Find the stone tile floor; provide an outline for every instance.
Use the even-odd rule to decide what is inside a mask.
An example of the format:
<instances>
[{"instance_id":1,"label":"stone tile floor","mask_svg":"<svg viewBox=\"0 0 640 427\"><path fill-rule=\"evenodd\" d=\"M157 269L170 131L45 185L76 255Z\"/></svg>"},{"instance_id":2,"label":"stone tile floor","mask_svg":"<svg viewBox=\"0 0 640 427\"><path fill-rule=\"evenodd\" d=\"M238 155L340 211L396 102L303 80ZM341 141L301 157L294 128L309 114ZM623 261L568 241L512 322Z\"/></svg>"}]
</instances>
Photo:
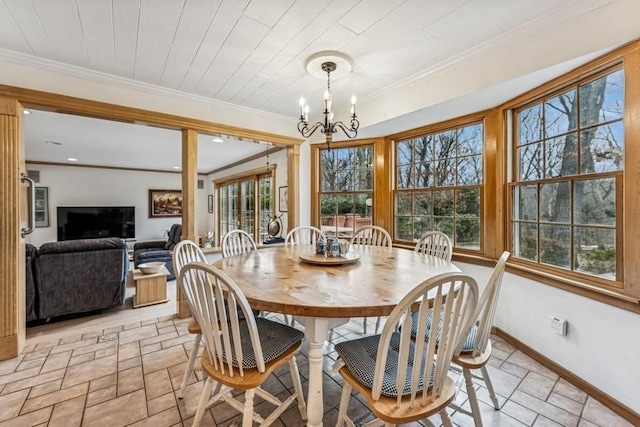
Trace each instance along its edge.
<instances>
[{"instance_id":1,"label":"stone tile floor","mask_svg":"<svg viewBox=\"0 0 640 427\"><path fill-rule=\"evenodd\" d=\"M203 384L201 370L192 377L184 399L178 399L176 395L189 354L193 346L193 338L187 331L188 319L179 320L168 316L61 338L50 337L50 341L29 345L19 357L0 363L0 427L9 426L190 426ZM614 427L631 425L595 400L497 337L492 337L494 344L489 369L502 408L498 412L490 405L487 390L479 380L477 387L485 426L547 426ZM324 381L325 406L324 426L336 425L342 378L329 375L336 355L331 342L325 348L326 359ZM207 409L202 426L226 426L240 421L240 416L224 402ZM287 369L281 369L265 384L265 389L280 397L288 395L293 389ZM333 335L333 343L362 336L362 319L356 319L336 329ZM361 397L354 392L348 413L357 424L372 418ZM276 421L275 426L304 426L295 404ZM305 348L297 358L306 394L308 373L308 362ZM450 410L455 425L461 427L473 426L472 418ZM461 391L456 400L468 408L465 394ZM258 411L271 409L263 402L257 405ZM441 425L439 417L431 418L435 425Z\"/></svg>"}]
</instances>

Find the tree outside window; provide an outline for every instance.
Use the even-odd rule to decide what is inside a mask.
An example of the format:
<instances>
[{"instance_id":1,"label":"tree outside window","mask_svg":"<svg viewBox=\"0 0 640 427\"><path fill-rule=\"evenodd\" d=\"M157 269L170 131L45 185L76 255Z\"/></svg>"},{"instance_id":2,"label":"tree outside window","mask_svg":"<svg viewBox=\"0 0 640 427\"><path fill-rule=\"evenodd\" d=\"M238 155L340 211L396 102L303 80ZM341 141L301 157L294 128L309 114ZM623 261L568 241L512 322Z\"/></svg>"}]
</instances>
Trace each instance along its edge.
<instances>
[{"instance_id":1,"label":"tree outside window","mask_svg":"<svg viewBox=\"0 0 640 427\"><path fill-rule=\"evenodd\" d=\"M620 225L617 212L620 202L617 189L622 182L624 143L623 111L624 103L624 77L621 68L565 88L560 92L519 109L515 114L515 179L512 188L513 211L512 219L514 256L543 265L599 276L604 279L619 280L616 268L620 242L616 242L616 230Z\"/></svg>"},{"instance_id":2,"label":"tree outside window","mask_svg":"<svg viewBox=\"0 0 640 427\"><path fill-rule=\"evenodd\" d=\"M451 129L432 133L396 142L395 234L395 239L402 241L415 242L426 232L434 230L443 232L451 238L455 247L474 250L481 249L481 222L480 209L482 197L484 127L482 123L473 123Z\"/></svg>"}]
</instances>

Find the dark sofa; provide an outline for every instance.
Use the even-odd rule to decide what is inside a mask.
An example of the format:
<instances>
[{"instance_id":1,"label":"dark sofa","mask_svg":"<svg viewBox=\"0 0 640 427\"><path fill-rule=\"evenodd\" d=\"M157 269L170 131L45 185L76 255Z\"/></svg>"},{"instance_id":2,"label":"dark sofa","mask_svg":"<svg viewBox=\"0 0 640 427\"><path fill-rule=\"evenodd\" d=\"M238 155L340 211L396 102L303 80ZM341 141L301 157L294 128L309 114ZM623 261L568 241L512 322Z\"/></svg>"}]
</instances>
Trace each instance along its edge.
<instances>
[{"instance_id":1,"label":"dark sofa","mask_svg":"<svg viewBox=\"0 0 640 427\"><path fill-rule=\"evenodd\" d=\"M26 321L32 321L38 319L36 309L38 304L36 291L35 278L35 262L37 255L37 248L30 244L26 244L26 255L25 259L26 269Z\"/></svg>"},{"instance_id":2,"label":"dark sofa","mask_svg":"<svg viewBox=\"0 0 640 427\"><path fill-rule=\"evenodd\" d=\"M167 240L157 240L140 242L134 244L133 262L136 269L139 264L151 262L165 262L165 266L170 273L166 280L171 280L175 279L175 275L173 267L172 254L173 249L180 241L182 233L182 225L178 224L173 224L169 232Z\"/></svg>"},{"instance_id":3,"label":"dark sofa","mask_svg":"<svg viewBox=\"0 0 640 427\"><path fill-rule=\"evenodd\" d=\"M99 238L45 243L36 252L31 245L27 245L27 320L42 319L74 313L80 313L103 309L123 304L125 297L126 274L128 270L128 254L125 242L118 238ZM29 263L29 250L35 255L35 262ZM30 297L30 285L34 291Z\"/></svg>"}]
</instances>

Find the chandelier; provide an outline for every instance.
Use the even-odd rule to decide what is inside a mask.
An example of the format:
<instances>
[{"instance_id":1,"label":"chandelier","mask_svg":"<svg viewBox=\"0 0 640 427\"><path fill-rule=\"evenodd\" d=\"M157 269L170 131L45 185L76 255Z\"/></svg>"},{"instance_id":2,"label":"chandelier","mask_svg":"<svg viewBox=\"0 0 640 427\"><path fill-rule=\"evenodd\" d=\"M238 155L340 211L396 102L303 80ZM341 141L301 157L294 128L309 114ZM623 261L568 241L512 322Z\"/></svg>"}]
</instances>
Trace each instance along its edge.
<instances>
[{"instance_id":1,"label":"chandelier","mask_svg":"<svg viewBox=\"0 0 640 427\"><path fill-rule=\"evenodd\" d=\"M304 138L308 138L319 129L325 134L326 142L329 149L333 138L333 134L340 130L350 139L356 137L359 126L355 108L356 104L356 97L352 94L351 101L351 112L349 126L341 121L334 121L334 114L332 108L332 103L331 82L330 77L332 72L336 71L337 67L336 61L327 60L321 63L320 69L327 75L327 87L323 95L324 100L323 121L319 121L310 126L308 120L309 107L306 103L304 97L301 97L299 102L300 108L300 116L297 128ZM343 60L346 65L350 65L346 56L337 52L322 52L313 56L307 60L307 69L310 73L314 63L319 59L336 59ZM346 67L348 73L351 67Z\"/></svg>"}]
</instances>

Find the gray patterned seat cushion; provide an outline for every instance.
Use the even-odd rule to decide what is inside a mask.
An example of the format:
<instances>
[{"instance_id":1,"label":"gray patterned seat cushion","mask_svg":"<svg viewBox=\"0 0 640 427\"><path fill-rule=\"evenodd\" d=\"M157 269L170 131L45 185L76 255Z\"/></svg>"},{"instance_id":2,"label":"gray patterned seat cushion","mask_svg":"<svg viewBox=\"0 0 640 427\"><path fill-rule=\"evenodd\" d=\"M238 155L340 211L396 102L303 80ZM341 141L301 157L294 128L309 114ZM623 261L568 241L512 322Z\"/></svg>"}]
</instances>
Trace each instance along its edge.
<instances>
[{"instance_id":1,"label":"gray patterned seat cushion","mask_svg":"<svg viewBox=\"0 0 640 427\"><path fill-rule=\"evenodd\" d=\"M469 353L473 351L477 334L477 326L474 325L471 329L463 346L461 352L464 353ZM426 316L427 320L426 322L425 339L427 339L430 334L430 330L432 325L432 321L433 313L432 309L428 309ZM412 327L411 334L414 339L416 338L418 326L418 313L412 313ZM443 319L441 315L438 327L437 338L437 343L439 343L441 335L442 325Z\"/></svg>"},{"instance_id":2,"label":"gray patterned seat cushion","mask_svg":"<svg viewBox=\"0 0 640 427\"><path fill-rule=\"evenodd\" d=\"M292 346L302 341L304 337L304 333L296 329L280 323L261 318L255 318L260 342L262 349L265 364L274 360L284 353ZM257 365L246 321L241 321L239 324L240 328L241 344L243 355L242 367L248 369L257 367ZM233 366L240 367L234 353L233 360ZM233 338L230 345L234 348L233 343Z\"/></svg>"},{"instance_id":3,"label":"gray patterned seat cushion","mask_svg":"<svg viewBox=\"0 0 640 427\"><path fill-rule=\"evenodd\" d=\"M334 347L350 372L359 382L369 388L373 388L373 380L377 355L377 351L380 335L376 335L340 343ZM381 394L388 397L397 397L399 393L396 386L400 338L400 333L394 333L391 338L386 363ZM408 366L409 373L416 361L413 357L415 349L414 343L410 343ZM408 377L401 392L402 396L410 395L411 381ZM424 378L421 373L418 382L418 392L422 392L424 388ZM433 373L427 387L430 388L433 384ZM425 361L423 356L421 364L423 369Z\"/></svg>"}]
</instances>

